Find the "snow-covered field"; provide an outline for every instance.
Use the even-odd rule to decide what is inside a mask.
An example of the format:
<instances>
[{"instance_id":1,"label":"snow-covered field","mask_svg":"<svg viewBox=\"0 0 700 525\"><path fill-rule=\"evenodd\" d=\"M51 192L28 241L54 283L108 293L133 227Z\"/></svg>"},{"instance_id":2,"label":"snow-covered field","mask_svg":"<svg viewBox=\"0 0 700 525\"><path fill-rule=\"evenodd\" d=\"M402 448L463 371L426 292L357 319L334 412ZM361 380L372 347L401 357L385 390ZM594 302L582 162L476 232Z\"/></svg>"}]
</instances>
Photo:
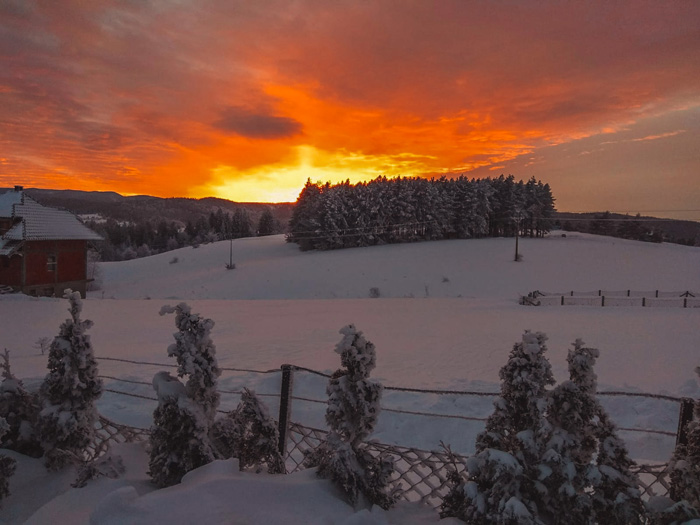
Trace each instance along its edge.
<instances>
[{"instance_id":1,"label":"snow-covered field","mask_svg":"<svg viewBox=\"0 0 700 525\"><path fill-rule=\"evenodd\" d=\"M213 335L221 367L267 370L289 363L330 373L340 365L334 350L342 326L352 322L376 345L378 365L372 376L389 386L498 392L498 371L525 328L549 334L549 356L557 380L566 380L566 351L578 336L602 351L597 367L599 389L700 397L693 369L699 365L700 309L621 307L519 307L518 296L537 289L548 291L614 289L700 291L700 249L668 244L659 245L579 234L519 241L524 262L513 263L514 239L461 240L366 248L320 253L299 251L280 236L233 241L235 270L225 270L230 244L222 242L127 262L102 264L103 290L90 293L82 314L96 323L90 332L97 357L170 364L166 351L175 330L172 316L159 317L160 306L186 300L195 311L216 321ZM145 452L134 445L122 447L128 472L122 480L100 480L83 489L70 489L71 473L47 476L38 461L22 458L0 517L6 523L87 523L92 512L94 523L215 523L427 523L438 520L436 513L407 504L389 512L353 509L340 501L330 485L305 472L283 477L240 474L226 461L193 472L180 486L154 492L147 480ZM0 345L11 350L13 372L29 386L38 384L45 373L46 359L33 345L42 336L52 337L67 314L65 300L0 297ZM383 412L374 439L431 450L444 440L457 452L470 454L480 422ZM492 398L386 391L384 408L485 418L490 412ZM644 398L602 397L616 422L622 427L676 431L678 403ZM116 422L147 428L156 402L106 392L98 404L100 412ZM666 461L675 440L666 435L624 432L633 456L641 462ZM278 394L280 374L225 372L219 384L222 391L251 387L259 393ZM99 360L101 375L149 384L158 366ZM323 427L323 404L293 401L292 419L311 426ZM326 380L314 375L297 373L294 395L323 400ZM105 378L106 388L153 398L151 386ZM236 395L223 395L223 409L237 404ZM264 397L273 415L278 410L276 397ZM378 288L380 298L369 298L371 288Z\"/></svg>"}]
</instances>

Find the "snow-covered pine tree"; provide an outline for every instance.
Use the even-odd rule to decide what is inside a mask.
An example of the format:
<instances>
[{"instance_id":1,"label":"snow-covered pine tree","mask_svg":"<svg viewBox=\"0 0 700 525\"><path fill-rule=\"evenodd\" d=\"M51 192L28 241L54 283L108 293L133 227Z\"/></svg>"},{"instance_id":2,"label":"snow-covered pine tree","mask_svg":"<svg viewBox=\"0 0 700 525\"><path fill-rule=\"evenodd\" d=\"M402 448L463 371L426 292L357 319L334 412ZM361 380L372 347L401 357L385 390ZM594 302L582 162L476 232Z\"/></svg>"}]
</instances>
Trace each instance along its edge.
<instances>
[{"instance_id":1,"label":"snow-covered pine tree","mask_svg":"<svg viewBox=\"0 0 700 525\"><path fill-rule=\"evenodd\" d=\"M0 385L0 417L6 420L8 427L7 431L0 439L0 446L13 450L32 457L40 457L43 452L35 434L34 428L39 411L39 403L38 396L27 391L20 380L13 375L10 368L9 352L6 348L2 356L3 362L0 366L3 379Z\"/></svg>"},{"instance_id":2,"label":"snow-covered pine tree","mask_svg":"<svg viewBox=\"0 0 700 525\"><path fill-rule=\"evenodd\" d=\"M592 501L596 523L621 523L632 525L644 523L645 517L645 508L642 501L637 476L631 472L631 468L634 464L627 451L625 444L617 435L617 429L603 408L599 406L598 415L599 422L595 430L598 443L598 451L595 463L589 474L590 481L593 488Z\"/></svg>"},{"instance_id":3,"label":"snow-covered pine tree","mask_svg":"<svg viewBox=\"0 0 700 525\"><path fill-rule=\"evenodd\" d=\"M154 412L150 438L150 449L149 474L156 486L165 487L179 483L187 472L209 463L217 458L209 438L209 421L202 408L188 396L185 385L167 372L159 372L154 376L153 386L158 396L159 405Z\"/></svg>"},{"instance_id":4,"label":"snow-covered pine tree","mask_svg":"<svg viewBox=\"0 0 700 525\"><path fill-rule=\"evenodd\" d=\"M61 325L59 335L55 337L51 345L48 358L49 371L40 388L41 410L38 417L36 429L44 453L46 465L50 469L60 468L81 454L94 438L94 426L98 416L95 405L102 392L102 382L98 377L98 370L89 336L85 332L94 324L89 320L81 320L82 303L80 293L67 290L66 295L70 306L69 311L72 316Z\"/></svg>"},{"instance_id":5,"label":"snow-covered pine tree","mask_svg":"<svg viewBox=\"0 0 700 525\"><path fill-rule=\"evenodd\" d=\"M539 512L546 489L541 481L541 456L544 450L544 438L548 433L548 424L546 420L547 400L547 386L554 383L550 364L544 355L546 334L525 331L521 342L514 345L507 364L500 370L501 394L494 403L494 411L487 421L485 431L479 434L476 441L476 454L467 461L469 476L465 483L454 485L447 499L449 505L443 505L441 515L458 517L471 524L507 524L528 525L541 523ZM465 504L455 504L463 500Z\"/></svg>"},{"instance_id":6,"label":"snow-covered pine tree","mask_svg":"<svg viewBox=\"0 0 700 525\"><path fill-rule=\"evenodd\" d=\"M10 495L9 486L9 479L14 473L16 469L16 462L14 459L4 455L0 455L0 502L8 496ZM10 428L7 422L4 418L0 417L0 440Z\"/></svg>"},{"instance_id":7,"label":"snow-covered pine tree","mask_svg":"<svg viewBox=\"0 0 700 525\"><path fill-rule=\"evenodd\" d=\"M284 461L279 451L279 432L276 422L271 418L265 405L259 400L254 391L244 388L241 397L241 401L235 410L215 422L211 432L213 443L223 458L236 457L239 461L239 468L243 470L255 466L260 470L266 464L268 473L285 473Z\"/></svg>"},{"instance_id":8,"label":"snow-covered pine tree","mask_svg":"<svg viewBox=\"0 0 700 525\"><path fill-rule=\"evenodd\" d=\"M700 513L700 402L696 401L694 407L693 421L688 425L687 444L678 446L674 452L669 466L671 471L671 487L673 496L681 501L685 501ZM700 366L694 370L700 377Z\"/></svg>"},{"instance_id":9,"label":"snow-covered pine tree","mask_svg":"<svg viewBox=\"0 0 700 525\"><path fill-rule=\"evenodd\" d=\"M577 338L568 354L567 359L569 366L570 380L559 384L551 391L548 418L551 427L546 441L541 470L541 480L548 492L543 495L544 504L540 515L548 516L551 523L561 523L566 522L572 525L584 525L593 523L594 518L591 497L586 489L589 485L589 466L597 448L594 430L597 419L599 406L595 397L597 378L592 368L600 352L596 349L585 347L583 341Z\"/></svg>"},{"instance_id":10,"label":"snow-covered pine tree","mask_svg":"<svg viewBox=\"0 0 700 525\"><path fill-rule=\"evenodd\" d=\"M342 490L354 506L362 496L370 503L386 509L395 503L399 496L398 490L389 488L389 480L393 471L393 459L386 457L375 457L362 447L363 442L374 430L380 410L380 400L383 388L378 382L369 379L370 372L376 367L375 347L352 325L348 325L339 330L343 337L336 347L335 352L341 355L342 368L334 373L327 386L328 402L326 421L330 429L328 439L307 456L307 466L318 467L318 476L332 480Z\"/></svg>"},{"instance_id":11,"label":"snow-covered pine tree","mask_svg":"<svg viewBox=\"0 0 700 525\"><path fill-rule=\"evenodd\" d=\"M181 303L176 306L165 305L161 308L160 315L172 313L176 314L175 322L178 329L174 336L176 342L168 347L168 355L176 358L178 365L178 377L187 376L186 387L187 394L193 401L199 405L211 424L214 420L220 397L217 391L217 380L221 373L217 363L215 346L210 336L211 331L214 326L214 321L192 313L190 306L185 303Z\"/></svg>"}]
</instances>

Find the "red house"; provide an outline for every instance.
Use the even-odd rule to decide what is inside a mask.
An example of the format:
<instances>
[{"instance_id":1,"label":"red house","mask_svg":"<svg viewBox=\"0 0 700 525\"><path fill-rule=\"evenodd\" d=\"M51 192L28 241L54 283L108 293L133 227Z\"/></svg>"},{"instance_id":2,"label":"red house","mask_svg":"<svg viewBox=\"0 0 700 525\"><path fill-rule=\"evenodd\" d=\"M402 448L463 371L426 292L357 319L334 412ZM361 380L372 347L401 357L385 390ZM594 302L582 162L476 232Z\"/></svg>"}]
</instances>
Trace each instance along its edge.
<instances>
[{"instance_id":1,"label":"red house","mask_svg":"<svg viewBox=\"0 0 700 525\"><path fill-rule=\"evenodd\" d=\"M0 195L0 287L35 296L51 296L62 297L67 288L78 291L85 297L87 285L87 254L88 242L102 240L100 236L85 226L76 216L69 212L43 206L24 193L22 186Z\"/></svg>"}]
</instances>

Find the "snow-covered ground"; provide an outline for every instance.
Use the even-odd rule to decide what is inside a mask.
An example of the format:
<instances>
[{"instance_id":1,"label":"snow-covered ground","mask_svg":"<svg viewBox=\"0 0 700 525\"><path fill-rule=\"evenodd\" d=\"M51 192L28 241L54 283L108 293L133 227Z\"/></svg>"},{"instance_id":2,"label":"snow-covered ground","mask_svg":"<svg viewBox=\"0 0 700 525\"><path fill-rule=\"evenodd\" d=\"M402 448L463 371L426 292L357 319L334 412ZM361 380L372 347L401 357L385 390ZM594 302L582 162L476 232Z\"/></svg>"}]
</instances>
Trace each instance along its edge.
<instances>
[{"instance_id":1,"label":"snow-covered ground","mask_svg":"<svg viewBox=\"0 0 700 525\"><path fill-rule=\"evenodd\" d=\"M700 397L693 370L699 363L700 309L621 307L519 307L518 296L537 289L548 291L614 289L700 291L700 249L666 244L652 244L580 234L519 241L524 262L513 263L514 239L459 240L365 248L321 253L299 251L280 236L233 241L235 270L225 270L230 246L227 241L127 262L102 264L103 290L90 293L82 314L96 323L90 332L102 375L146 383L163 367L106 360L112 358L170 364L166 351L175 330L172 316L159 317L160 306L186 300L195 311L217 322L212 333L221 367L263 370L278 369L284 362L331 373L340 364L333 350L343 324L354 323L377 348L378 365L372 376L389 386L498 392L498 371L525 328L549 334L549 356L557 380L566 380L566 351L578 336L602 351L597 367L600 389ZM329 484L305 472L283 477L237 473L229 462L216 463L193 473L180 486L154 492L146 474L146 455L137 446L122 447L128 471L120 480L100 480L84 489L70 489L71 474L47 475L38 461L22 458L0 517L3 522L66 523L87 523L91 512L95 523L192 523L196 522L259 523L286 523L425 523L437 521L437 514L407 503L389 512L353 509L342 502ZM0 297L0 346L11 350L13 371L29 386L38 384L45 374L46 358L33 345L41 336L53 337L66 315L66 300ZM434 450L442 440L464 454L471 453L480 422L384 412L374 438L383 442ZM492 398L386 391L384 408L486 418L491 408ZM676 431L678 403L644 398L602 397L616 422L623 427ZM106 392L98 404L101 413L119 423L148 428L155 402ZM625 431L632 454L638 461L666 461L673 447L673 437ZM278 394L280 375L226 371L220 380L220 390L238 390L246 385L263 394ZM324 405L294 400L292 420L322 428ZM325 379L297 372L294 395L324 400ZM105 388L154 397L151 386L105 378ZM223 395L223 409L237 404L236 395ZM273 414L278 410L276 397L263 397ZM370 298L370 288L378 288L380 298Z\"/></svg>"}]
</instances>

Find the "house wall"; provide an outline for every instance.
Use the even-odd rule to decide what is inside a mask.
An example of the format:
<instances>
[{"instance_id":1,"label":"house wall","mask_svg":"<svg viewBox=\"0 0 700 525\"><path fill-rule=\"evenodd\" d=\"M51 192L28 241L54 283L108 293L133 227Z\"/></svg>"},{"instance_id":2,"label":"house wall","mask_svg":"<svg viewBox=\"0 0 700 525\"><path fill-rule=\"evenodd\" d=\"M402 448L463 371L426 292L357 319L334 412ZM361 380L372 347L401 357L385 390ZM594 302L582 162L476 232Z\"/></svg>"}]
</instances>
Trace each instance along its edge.
<instances>
[{"instance_id":1,"label":"house wall","mask_svg":"<svg viewBox=\"0 0 700 525\"><path fill-rule=\"evenodd\" d=\"M21 286L22 278L22 258L16 254L10 257L4 256L0 256L0 285L7 285L15 287Z\"/></svg>"},{"instance_id":2,"label":"house wall","mask_svg":"<svg viewBox=\"0 0 700 525\"><path fill-rule=\"evenodd\" d=\"M45 296L49 295L62 296L66 287L79 291L85 297L87 265L86 259L87 249L87 242L82 240L62 240L60 241L27 241L23 249L24 259L24 280L22 291L31 295ZM55 270L51 270L48 264L49 256L56 256Z\"/></svg>"}]
</instances>

